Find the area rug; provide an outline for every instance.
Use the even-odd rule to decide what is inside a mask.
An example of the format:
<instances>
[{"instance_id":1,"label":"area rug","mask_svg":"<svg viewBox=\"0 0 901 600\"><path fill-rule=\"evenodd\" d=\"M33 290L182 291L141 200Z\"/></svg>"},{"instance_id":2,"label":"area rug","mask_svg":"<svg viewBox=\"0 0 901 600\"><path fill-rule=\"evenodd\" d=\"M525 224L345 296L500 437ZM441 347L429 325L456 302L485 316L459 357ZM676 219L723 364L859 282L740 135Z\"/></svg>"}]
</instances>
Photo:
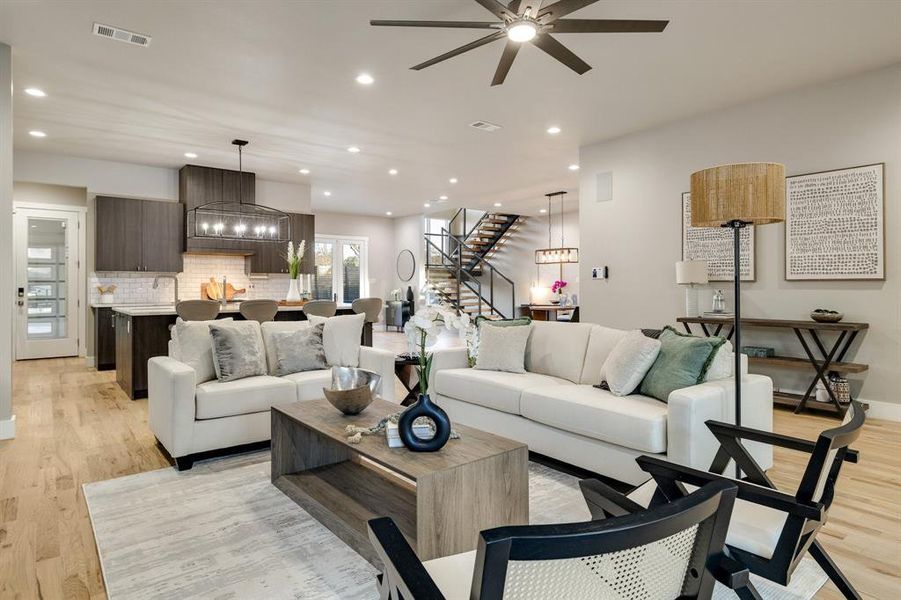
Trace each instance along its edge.
<instances>
[{"instance_id":1,"label":"area rug","mask_svg":"<svg viewBox=\"0 0 901 600\"><path fill-rule=\"evenodd\" d=\"M158 598L367 600L379 598L375 586L375 568L270 484L268 452L258 453L199 463L190 471L179 472L172 468L83 485L94 532L109 600L154 599ZM530 463L530 520L536 524L586 520L590 517L579 491L576 478L536 463ZM773 600L809 600L827 579L822 571L810 557L804 559L795 573L789 589L754 578L762 597ZM735 597L730 590L718 586L714 597L719 600Z\"/></svg>"}]
</instances>

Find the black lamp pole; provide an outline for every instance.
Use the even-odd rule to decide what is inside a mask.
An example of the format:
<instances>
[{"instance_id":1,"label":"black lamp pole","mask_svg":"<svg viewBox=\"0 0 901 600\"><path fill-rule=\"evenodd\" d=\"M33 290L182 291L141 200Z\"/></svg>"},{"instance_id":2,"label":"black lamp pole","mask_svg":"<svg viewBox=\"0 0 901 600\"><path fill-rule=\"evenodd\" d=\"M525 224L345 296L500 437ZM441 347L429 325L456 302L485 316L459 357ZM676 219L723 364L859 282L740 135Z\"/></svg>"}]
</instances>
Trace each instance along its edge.
<instances>
[{"instance_id":1,"label":"black lamp pole","mask_svg":"<svg viewBox=\"0 0 901 600\"><path fill-rule=\"evenodd\" d=\"M733 329L734 351L735 412L735 426L741 426L741 319L740 284L741 280L740 259L740 235L742 230L751 223L735 219L722 225L733 230L734 291L734 320ZM736 479L741 479L741 470L736 462Z\"/></svg>"}]
</instances>

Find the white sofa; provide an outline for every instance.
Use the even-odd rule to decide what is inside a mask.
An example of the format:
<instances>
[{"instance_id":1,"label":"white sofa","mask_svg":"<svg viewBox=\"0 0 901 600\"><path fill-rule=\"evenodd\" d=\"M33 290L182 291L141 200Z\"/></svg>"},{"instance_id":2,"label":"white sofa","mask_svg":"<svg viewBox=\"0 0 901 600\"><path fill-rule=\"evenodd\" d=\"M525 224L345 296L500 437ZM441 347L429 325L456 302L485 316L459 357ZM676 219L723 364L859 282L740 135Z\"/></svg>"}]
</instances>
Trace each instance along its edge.
<instances>
[{"instance_id":1,"label":"white sofa","mask_svg":"<svg viewBox=\"0 0 901 600\"><path fill-rule=\"evenodd\" d=\"M526 374L468 369L466 349L436 350L432 368L432 396L454 421L526 443L531 451L631 484L639 484L648 479L633 460L642 454L655 455L682 464L707 470L719 445L704 424L708 420L734 421L734 382L731 368L726 367L729 377L673 391L666 403L636 393L622 398L599 388L601 365L626 331L585 323L534 322L526 350L525 361ZM746 361L742 370L742 425L770 431L772 427L772 380L766 376L746 374ZM751 452L764 469L772 465L772 447L751 443Z\"/></svg>"},{"instance_id":2,"label":"white sofa","mask_svg":"<svg viewBox=\"0 0 901 600\"><path fill-rule=\"evenodd\" d=\"M322 398L322 388L330 385L331 369L302 372L280 377L269 375L255 376L228 382L214 380L197 383L194 369L183 362L169 356L151 358L148 363L149 391L148 395L150 427L157 439L175 461L179 470L191 468L197 454L270 440L270 407L278 404ZM356 366L378 373L381 377L379 397L394 401L394 353L361 345ZM273 332L309 327L309 321L263 323L261 330L269 371L273 370L275 359L270 337ZM178 354L170 341L170 355Z\"/></svg>"}]
</instances>

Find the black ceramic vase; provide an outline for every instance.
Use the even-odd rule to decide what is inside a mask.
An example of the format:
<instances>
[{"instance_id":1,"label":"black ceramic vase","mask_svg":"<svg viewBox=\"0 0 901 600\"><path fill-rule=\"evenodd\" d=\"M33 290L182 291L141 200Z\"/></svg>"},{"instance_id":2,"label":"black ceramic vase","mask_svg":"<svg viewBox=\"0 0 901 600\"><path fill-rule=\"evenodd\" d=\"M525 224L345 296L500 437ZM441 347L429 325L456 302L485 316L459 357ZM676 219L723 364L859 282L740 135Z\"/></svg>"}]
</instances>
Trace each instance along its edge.
<instances>
[{"instance_id":1,"label":"black ceramic vase","mask_svg":"<svg viewBox=\"0 0 901 600\"><path fill-rule=\"evenodd\" d=\"M431 401L428 395L420 395L416 403L410 406L400 417L398 421L398 433L405 446L410 450L416 452L433 452L441 449L448 441L451 431L451 425L447 413ZM421 439L414 434L413 427L414 420L421 417L427 417L433 421L436 429L434 437L430 439Z\"/></svg>"}]
</instances>

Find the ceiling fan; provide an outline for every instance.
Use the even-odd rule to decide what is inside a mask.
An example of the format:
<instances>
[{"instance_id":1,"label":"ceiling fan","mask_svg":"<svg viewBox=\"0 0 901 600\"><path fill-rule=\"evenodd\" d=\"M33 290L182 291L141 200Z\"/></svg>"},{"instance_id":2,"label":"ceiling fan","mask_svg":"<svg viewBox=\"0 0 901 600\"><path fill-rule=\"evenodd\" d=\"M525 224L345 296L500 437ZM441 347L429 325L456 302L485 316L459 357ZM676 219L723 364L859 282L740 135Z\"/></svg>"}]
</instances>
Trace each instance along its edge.
<instances>
[{"instance_id":1,"label":"ceiling fan","mask_svg":"<svg viewBox=\"0 0 901 600\"><path fill-rule=\"evenodd\" d=\"M563 19L566 15L592 4L599 0L561 0L548 4L540 0L513 0L506 4L496 0L474 0L497 17L501 22L454 21L370 20L371 26L428 27L482 29L494 29L493 33L410 68L414 70L420 70L497 40L508 38L491 85L495 86L503 83L522 44L530 42L580 75L591 69L589 65L552 36L551 33L625 33L662 32L668 24L668 20L569 19Z\"/></svg>"}]
</instances>

